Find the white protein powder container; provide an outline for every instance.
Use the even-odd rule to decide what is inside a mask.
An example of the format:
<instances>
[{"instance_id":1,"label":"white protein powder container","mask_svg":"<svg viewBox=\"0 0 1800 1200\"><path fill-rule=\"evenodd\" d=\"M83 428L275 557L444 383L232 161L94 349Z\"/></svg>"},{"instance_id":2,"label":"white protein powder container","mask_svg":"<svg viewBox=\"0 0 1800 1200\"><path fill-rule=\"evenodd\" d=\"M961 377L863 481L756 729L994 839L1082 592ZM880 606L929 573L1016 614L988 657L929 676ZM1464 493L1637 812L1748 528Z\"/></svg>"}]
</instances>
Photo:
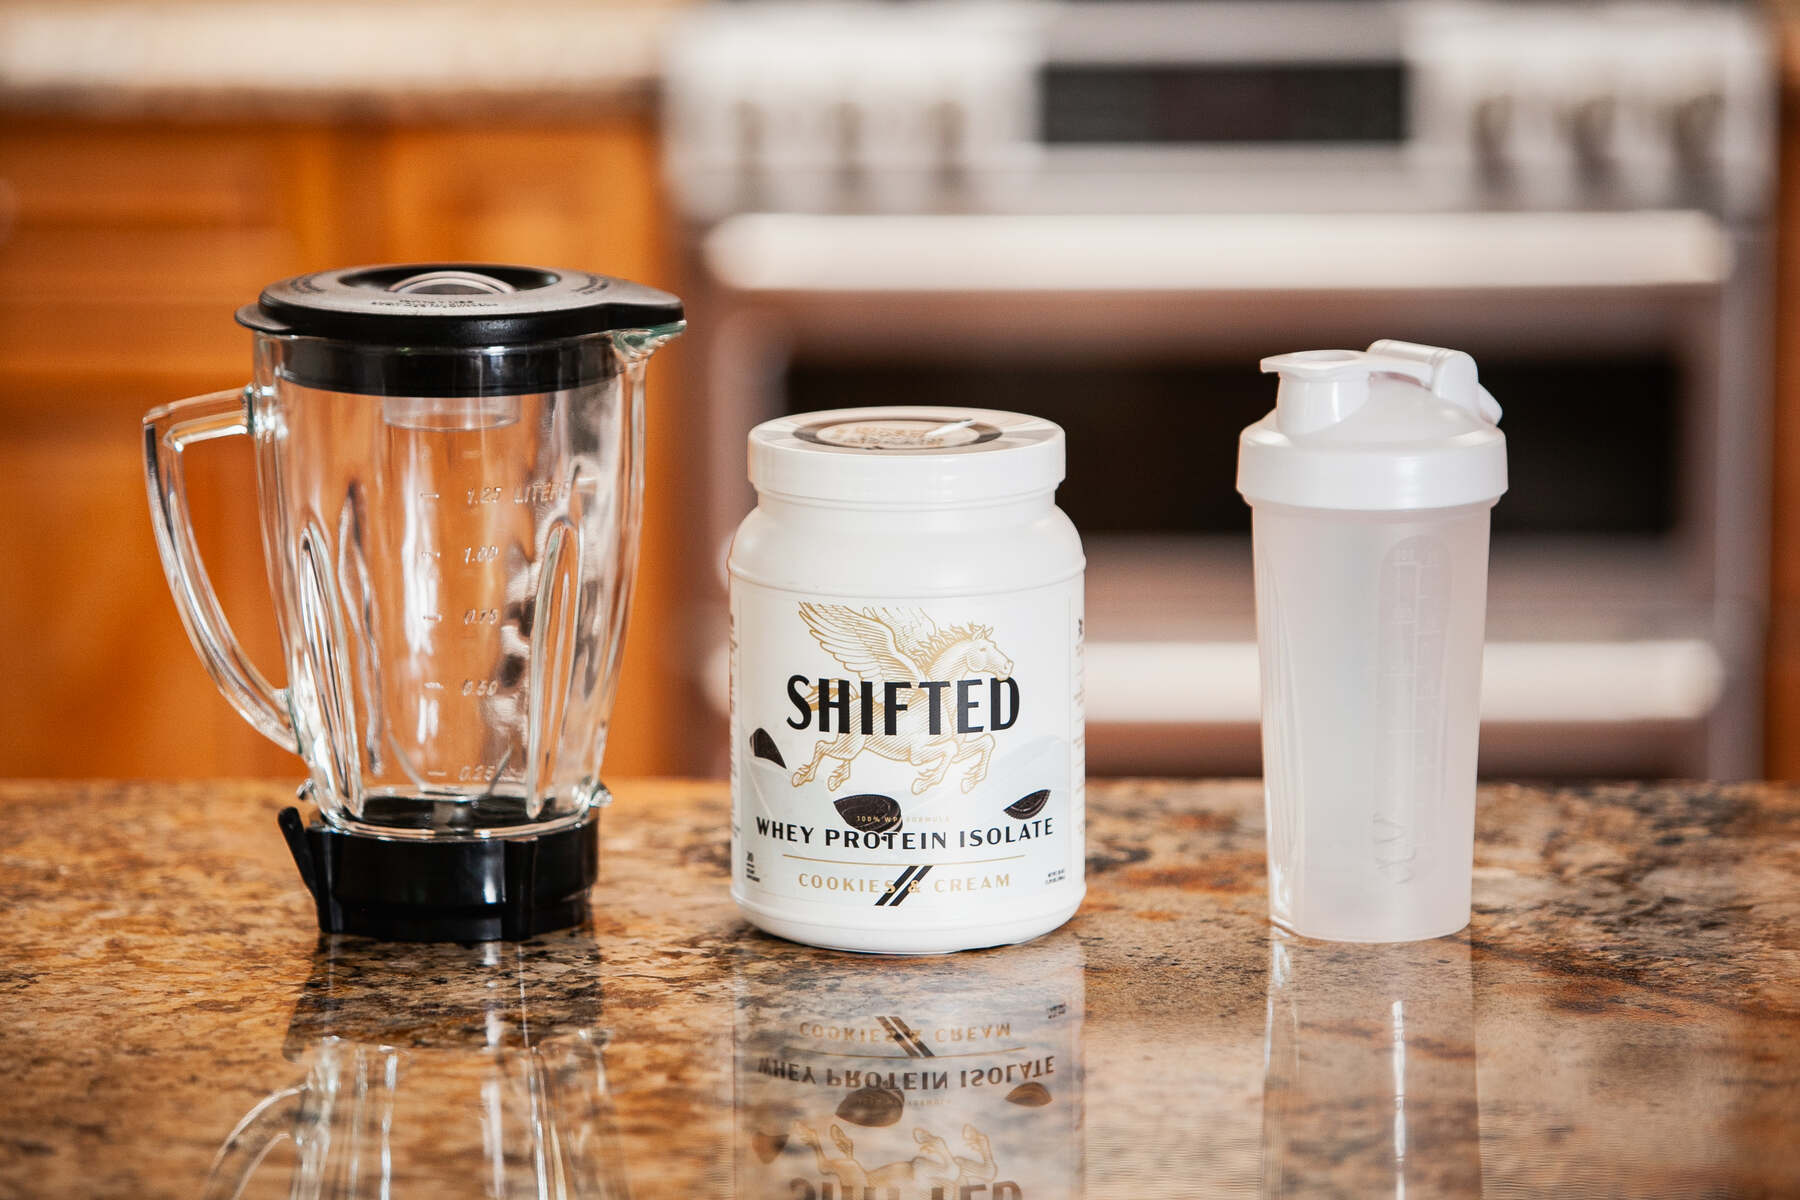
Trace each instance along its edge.
<instances>
[{"instance_id":1,"label":"white protein powder container","mask_svg":"<svg viewBox=\"0 0 1800 1200\"><path fill-rule=\"evenodd\" d=\"M1083 555L1077 531L1053 501L1064 474L1064 435L1050 421L998 411L900 407L816 412L761 424L750 435L750 475L759 503L737 531L730 555L732 639L732 896L749 921L774 935L829 948L881 953L931 954L1024 941L1064 924L1084 896Z\"/></svg>"}]
</instances>

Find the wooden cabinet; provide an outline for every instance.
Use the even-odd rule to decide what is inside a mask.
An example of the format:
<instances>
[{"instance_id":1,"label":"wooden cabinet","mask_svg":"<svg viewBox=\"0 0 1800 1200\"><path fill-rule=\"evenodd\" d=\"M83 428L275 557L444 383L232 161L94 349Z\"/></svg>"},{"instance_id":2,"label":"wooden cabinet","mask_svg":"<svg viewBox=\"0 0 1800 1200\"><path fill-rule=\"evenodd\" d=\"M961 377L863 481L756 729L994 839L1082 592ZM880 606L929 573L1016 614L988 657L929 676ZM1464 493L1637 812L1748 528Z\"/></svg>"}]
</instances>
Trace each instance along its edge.
<instances>
[{"instance_id":1,"label":"wooden cabinet","mask_svg":"<svg viewBox=\"0 0 1800 1200\"><path fill-rule=\"evenodd\" d=\"M366 262L462 258L578 266L669 285L650 120L643 112L622 112L560 125L502 121L261 125L11 118L0 130L0 620L10 659L0 697L0 775L161 777L301 774L295 758L254 734L220 698L186 640L160 574L141 481L140 416L155 404L244 382L250 338L231 318L266 282L304 270ZM680 457L664 433L681 425L668 353L652 366L648 522L643 563L607 768L614 775L668 771L679 722L658 651L671 638ZM267 673L282 674L263 568L248 448L233 441L202 446L189 456L201 546L229 616Z\"/></svg>"}]
</instances>

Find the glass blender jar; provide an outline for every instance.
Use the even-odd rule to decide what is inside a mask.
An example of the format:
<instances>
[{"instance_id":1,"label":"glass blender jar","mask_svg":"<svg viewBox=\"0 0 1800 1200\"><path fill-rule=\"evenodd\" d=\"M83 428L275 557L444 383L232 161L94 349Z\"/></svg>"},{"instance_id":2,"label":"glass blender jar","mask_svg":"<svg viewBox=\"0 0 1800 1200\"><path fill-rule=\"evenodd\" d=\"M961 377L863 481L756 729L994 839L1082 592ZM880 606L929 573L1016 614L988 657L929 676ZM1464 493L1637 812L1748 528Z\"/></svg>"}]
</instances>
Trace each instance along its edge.
<instances>
[{"instance_id":1,"label":"glass blender jar","mask_svg":"<svg viewBox=\"0 0 1800 1200\"><path fill-rule=\"evenodd\" d=\"M644 363L682 328L680 300L664 292L585 272L496 265L416 264L328 270L272 284L236 318L255 333L253 383L157 409L145 416L145 471L157 542L178 609L200 656L225 695L252 725L305 760L317 816L309 826L290 808L281 824L326 929L416 940L518 938L583 920L597 865L597 810L608 798L599 778L635 565L641 511ZM278 689L247 659L224 617L194 545L181 460L188 445L234 434L254 438L262 535L289 683Z\"/></svg>"}]
</instances>

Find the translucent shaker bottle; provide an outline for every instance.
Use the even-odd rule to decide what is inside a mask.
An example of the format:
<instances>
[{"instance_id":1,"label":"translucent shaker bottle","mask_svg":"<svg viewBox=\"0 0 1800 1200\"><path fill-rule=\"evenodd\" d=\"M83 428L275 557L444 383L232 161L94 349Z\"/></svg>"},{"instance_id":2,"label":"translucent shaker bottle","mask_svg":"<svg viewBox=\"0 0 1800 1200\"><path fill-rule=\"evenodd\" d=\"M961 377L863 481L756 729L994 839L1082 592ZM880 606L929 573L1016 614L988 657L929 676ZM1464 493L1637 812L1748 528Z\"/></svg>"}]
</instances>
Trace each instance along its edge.
<instances>
[{"instance_id":1,"label":"translucent shaker bottle","mask_svg":"<svg viewBox=\"0 0 1800 1200\"><path fill-rule=\"evenodd\" d=\"M1272 920L1304 936L1343 941L1403 941L1453 934L1469 920L1475 785L1490 509L1507 487L1500 407L1479 384L1474 360L1460 351L1382 340L1363 351L1321 350L1265 358L1261 369L1280 374L1276 409L1241 435L1238 488L1252 507Z\"/></svg>"}]
</instances>

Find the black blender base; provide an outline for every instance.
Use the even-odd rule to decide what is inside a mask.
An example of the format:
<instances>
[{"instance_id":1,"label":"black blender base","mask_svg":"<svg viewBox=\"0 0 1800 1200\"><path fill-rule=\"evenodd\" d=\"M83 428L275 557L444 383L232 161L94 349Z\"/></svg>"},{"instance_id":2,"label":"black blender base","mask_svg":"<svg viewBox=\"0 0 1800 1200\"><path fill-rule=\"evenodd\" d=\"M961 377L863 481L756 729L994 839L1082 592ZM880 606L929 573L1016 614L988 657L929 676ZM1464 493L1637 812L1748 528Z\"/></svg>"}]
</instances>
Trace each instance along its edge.
<instances>
[{"instance_id":1,"label":"black blender base","mask_svg":"<svg viewBox=\"0 0 1800 1200\"><path fill-rule=\"evenodd\" d=\"M304 882L315 899L320 930L397 941L434 942L515 941L585 922L590 913L588 893L598 874L598 809L592 809L575 825L533 838L383 838L336 829L316 814L308 822L294 806L280 812L278 822Z\"/></svg>"}]
</instances>

